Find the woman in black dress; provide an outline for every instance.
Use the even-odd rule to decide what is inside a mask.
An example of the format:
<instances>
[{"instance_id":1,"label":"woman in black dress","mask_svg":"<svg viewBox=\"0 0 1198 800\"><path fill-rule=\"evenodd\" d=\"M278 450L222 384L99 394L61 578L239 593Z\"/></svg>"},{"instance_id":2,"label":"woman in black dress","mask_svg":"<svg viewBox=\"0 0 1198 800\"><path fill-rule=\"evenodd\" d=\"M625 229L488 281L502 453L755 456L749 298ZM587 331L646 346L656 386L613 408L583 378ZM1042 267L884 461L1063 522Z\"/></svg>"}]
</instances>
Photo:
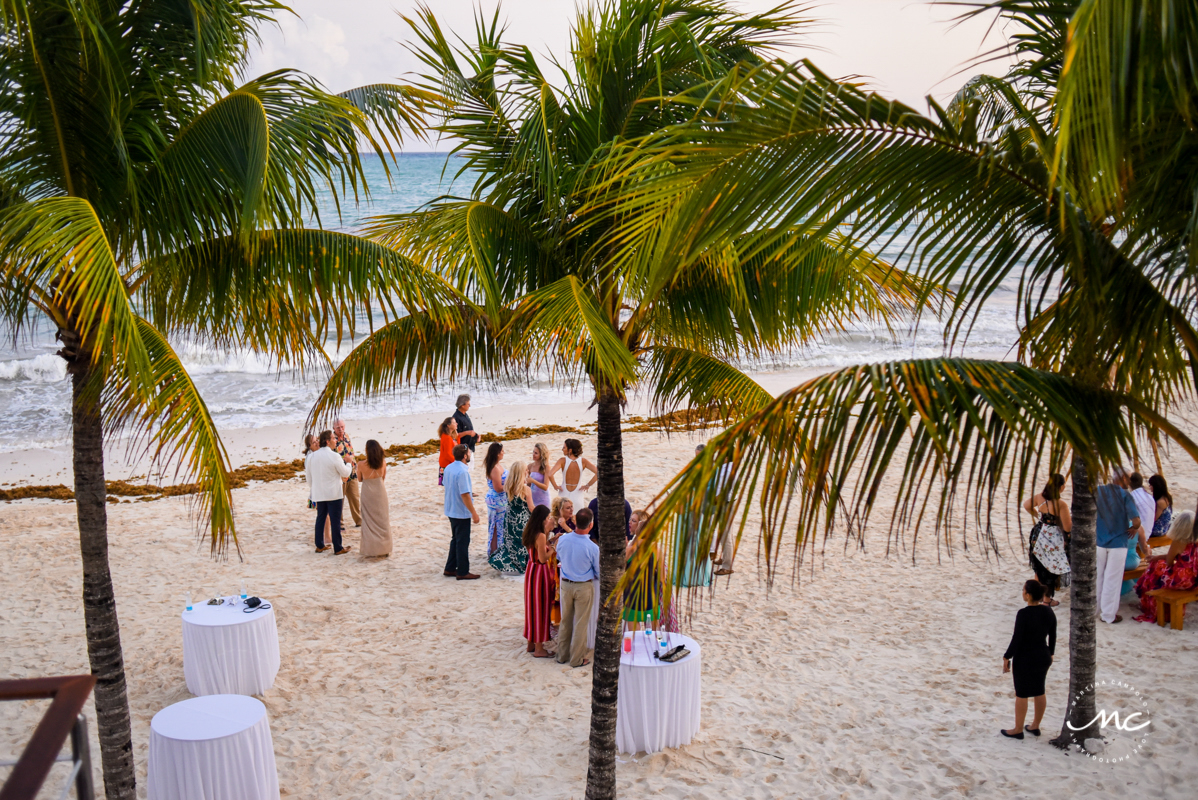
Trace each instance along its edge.
<instances>
[{"instance_id":1,"label":"woman in black dress","mask_svg":"<svg viewBox=\"0 0 1198 800\"><path fill-rule=\"evenodd\" d=\"M1004 737L1023 739L1025 730L1035 736L1040 736L1040 724L1046 708L1045 680L1055 652L1056 626L1055 614L1050 608L1040 604L1045 596L1045 587L1036 580L1029 580L1023 586L1023 597L1028 605L1017 613L1013 637L1003 657L1003 673L1012 672L1016 695L1016 724L1013 729L1000 731ZM1024 726L1029 698L1034 699L1034 720L1030 726Z\"/></svg>"}]
</instances>

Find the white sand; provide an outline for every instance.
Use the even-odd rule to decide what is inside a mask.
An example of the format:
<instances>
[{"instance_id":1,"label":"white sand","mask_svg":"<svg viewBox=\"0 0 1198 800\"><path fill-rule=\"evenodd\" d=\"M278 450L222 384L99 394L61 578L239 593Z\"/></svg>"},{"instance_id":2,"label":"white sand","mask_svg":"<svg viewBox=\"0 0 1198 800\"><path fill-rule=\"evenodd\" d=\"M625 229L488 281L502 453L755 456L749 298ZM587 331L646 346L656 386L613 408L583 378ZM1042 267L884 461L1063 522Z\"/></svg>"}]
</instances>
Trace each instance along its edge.
<instances>
[{"instance_id":1,"label":"white sand","mask_svg":"<svg viewBox=\"0 0 1198 800\"><path fill-rule=\"evenodd\" d=\"M620 756L619 780L622 797L1014 797L1193 798L1198 784L1198 615L1182 633L1130 621L1135 612L1125 602L1123 625L1099 627L1099 677L1131 681L1151 700L1154 729L1144 757L1112 766L1061 753L1042 739L1004 741L997 730L1012 725L1013 687L1000 662L1019 606L1018 587L1029 575L1014 532L999 563L956 552L952 558L922 543L914 567L909 553L885 558L886 505L874 519L868 555L832 544L798 585L782 584L767 594L746 543L736 575L692 621L689 632L704 643L702 731L690 746L649 756ZM111 553L129 682L140 797L144 795L150 718L164 706L185 699L179 617L184 589L232 592L241 576L276 605L283 663L275 686L263 699L269 711L283 796L298 798L470 797L583 797L585 782L591 672L533 659L524 653L522 584L501 579L483 560L484 537L476 526L470 559L484 579L464 584L441 577L448 539L432 457L391 468L388 480L396 550L389 559L366 561L356 551L340 558L312 553L312 519L302 482L274 483L236 490L244 562L213 562L196 541L185 498L110 505ZM0 505L0 528L8 532L8 551L0 564L0 676L20 677L87 672L74 508L66 503L32 500ZM632 434L625 438L630 501L642 505L690 458L697 437ZM295 457L298 430L292 428L229 433L235 463ZM481 430L594 418L583 406L473 413ZM374 435L385 443L426 441L436 420L426 417L349 424L356 444ZM1067 683L1068 600L1058 610L1058 660L1049 677L1046 732L1060 729ZM45 704L0 704L0 759L18 752ZM1194 507L1198 471L1178 457L1169 469L1178 509ZM506 457L526 459L531 442L509 442Z\"/></svg>"}]
</instances>

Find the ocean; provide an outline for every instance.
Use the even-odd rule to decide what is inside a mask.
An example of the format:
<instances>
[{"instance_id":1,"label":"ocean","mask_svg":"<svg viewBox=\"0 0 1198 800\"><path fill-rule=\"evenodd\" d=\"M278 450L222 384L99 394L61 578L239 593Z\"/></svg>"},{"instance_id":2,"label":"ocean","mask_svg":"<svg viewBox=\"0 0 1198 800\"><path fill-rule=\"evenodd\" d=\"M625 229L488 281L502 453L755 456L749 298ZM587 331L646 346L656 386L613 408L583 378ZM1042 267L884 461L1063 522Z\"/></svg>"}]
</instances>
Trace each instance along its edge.
<instances>
[{"instance_id":1,"label":"ocean","mask_svg":"<svg viewBox=\"0 0 1198 800\"><path fill-rule=\"evenodd\" d=\"M248 352L217 350L174 342L221 430L303 422L323 383L321 372L280 372L269 360ZM54 330L43 324L24 332L19 342L5 341L0 346L0 452L62 445L70 437L70 388L63 361L55 355ZM829 335L795 353L744 367L774 393L813 373L860 363L907 358L933 357L944 354L943 325L926 316L915 329L898 330L893 335L882 325L854 324L845 332ZM398 167L391 165L392 184L388 185L381 159L369 155L364 161L373 196L368 204L345 206L339 219L329 196L320 203L324 227L354 231L370 215L411 211L445 193L467 194L471 186L469 175L450 185L457 167L443 154L408 154L398 157ZM392 396L371 398L354 406L351 413L359 417L391 416L448 409L459 392L471 393L475 407L517 404L541 404L590 400L582 387L534 379L502 385L467 379L443 386L405 389ZM981 311L965 346L957 353L974 357L999 358L1007 356L1017 336L1014 290L1004 289ZM353 346L345 342L339 350L330 345L328 353L336 364Z\"/></svg>"}]
</instances>

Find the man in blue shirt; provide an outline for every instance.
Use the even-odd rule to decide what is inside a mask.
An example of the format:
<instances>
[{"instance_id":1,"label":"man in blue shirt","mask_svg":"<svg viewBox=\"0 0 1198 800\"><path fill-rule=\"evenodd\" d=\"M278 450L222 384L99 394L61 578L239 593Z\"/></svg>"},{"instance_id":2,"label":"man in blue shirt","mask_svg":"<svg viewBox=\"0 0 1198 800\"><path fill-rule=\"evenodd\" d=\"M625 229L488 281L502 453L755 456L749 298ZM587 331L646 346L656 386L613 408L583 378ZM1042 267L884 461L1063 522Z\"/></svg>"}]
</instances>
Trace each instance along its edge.
<instances>
[{"instance_id":1,"label":"man in blue shirt","mask_svg":"<svg viewBox=\"0 0 1198 800\"><path fill-rule=\"evenodd\" d=\"M472 523L478 523L480 518L473 505L470 471L465 461L470 451L466 445L460 444L453 448L454 462L445 468L443 475L444 497L444 513L449 518L452 535L448 557L443 574L447 577L455 577L459 580L479 579L479 575L470 573L468 551Z\"/></svg>"},{"instance_id":2,"label":"man in blue shirt","mask_svg":"<svg viewBox=\"0 0 1198 800\"><path fill-rule=\"evenodd\" d=\"M1097 594L1101 619L1107 623L1117 623L1123 621L1118 612L1123 572L1125 567L1129 539L1135 536L1141 523L1138 509L1133 498L1127 490L1129 479L1127 471L1121 466L1115 466L1112 472L1112 482L1098 487L1095 493L1097 509L1096 534L1097 556Z\"/></svg>"},{"instance_id":3,"label":"man in blue shirt","mask_svg":"<svg viewBox=\"0 0 1198 800\"><path fill-rule=\"evenodd\" d=\"M589 537L594 515L585 507L575 514L576 531L561 535L557 543L556 551L561 573L560 595L561 617L556 657L559 664L569 662L573 668L591 663L587 656L588 628L595 595L594 581L600 578L600 549Z\"/></svg>"}]
</instances>

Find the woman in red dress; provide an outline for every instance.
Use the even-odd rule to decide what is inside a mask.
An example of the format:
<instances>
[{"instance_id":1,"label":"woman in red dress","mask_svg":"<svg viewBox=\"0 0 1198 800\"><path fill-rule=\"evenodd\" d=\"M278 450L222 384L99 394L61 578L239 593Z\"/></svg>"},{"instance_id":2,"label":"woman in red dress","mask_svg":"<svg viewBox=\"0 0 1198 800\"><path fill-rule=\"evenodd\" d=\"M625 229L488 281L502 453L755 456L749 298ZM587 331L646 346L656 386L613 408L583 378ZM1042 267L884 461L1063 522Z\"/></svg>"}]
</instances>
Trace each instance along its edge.
<instances>
[{"instance_id":1,"label":"woman in red dress","mask_svg":"<svg viewBox=\"0 0 1198 800\"><path fill-rule=\"evenodd\" d=\"M522 541L529 553L525 577L524 594L526 618L523 637L528 641L528 650L537 658L547 658L555 655L545 649L544 643L550 640L550 618L555 592L555 584L551 559L554 550L548 545L548 536L555 522L548 507L539 505L533 510L524 529Z\"/></svg>"},{"instance_id":2,"label":"woman in red dress","mask_svg":"<svg viewBox=\"0 0 1198 800\"><path fill-rule=\"evenodd\" d=\"M1144 622L1156 622L1156 598L1146 593L1161 588L1188 590L1198 585L1198 542L1194 542L1194 513L1187 511L1179 514L1174 518L1168 534L1173 540L1167 556L1150 556L1148 570L1137 582L1135 587L1143 613L1134 619Z\"/></svg>"}]
</instances>

